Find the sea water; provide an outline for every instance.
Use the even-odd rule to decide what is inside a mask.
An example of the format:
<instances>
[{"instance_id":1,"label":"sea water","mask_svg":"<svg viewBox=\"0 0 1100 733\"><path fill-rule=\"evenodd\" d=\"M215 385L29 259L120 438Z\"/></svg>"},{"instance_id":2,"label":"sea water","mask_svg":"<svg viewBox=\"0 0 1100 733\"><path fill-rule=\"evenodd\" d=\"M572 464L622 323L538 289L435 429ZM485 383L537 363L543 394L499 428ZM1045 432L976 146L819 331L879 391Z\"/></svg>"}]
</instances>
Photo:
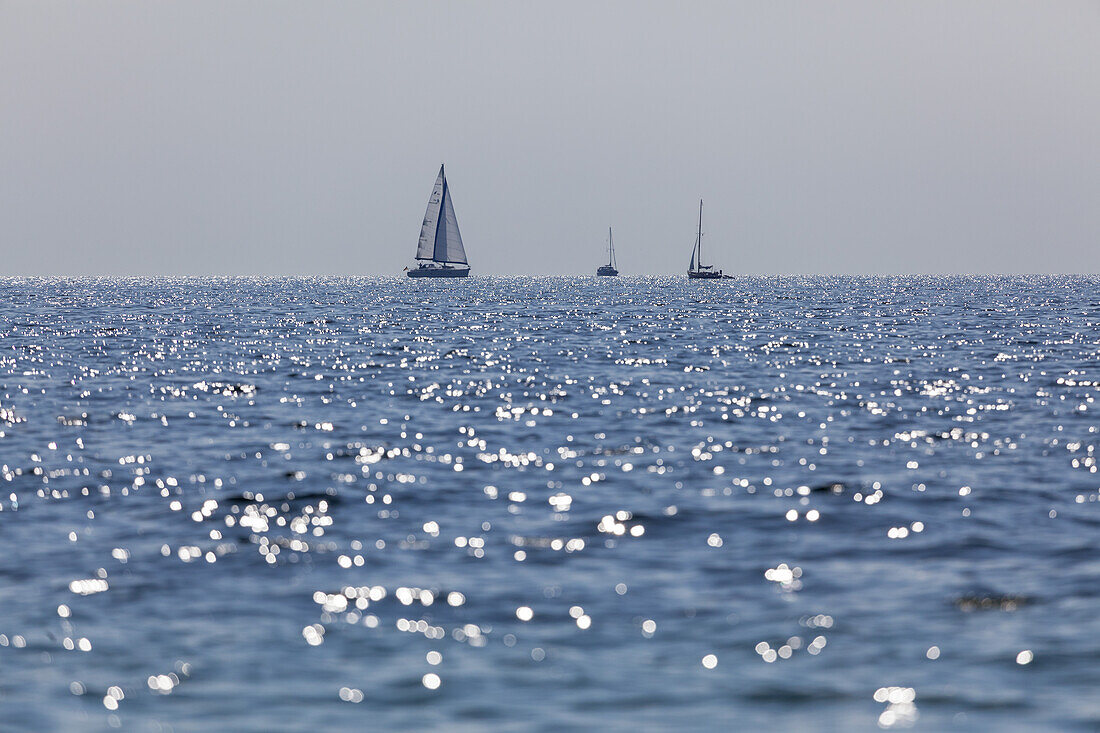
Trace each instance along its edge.
<instances>
[{"instance_id":1,"label":"sea water","mask_svg":"<svg viewBox=\"0 0 1100 733\"><path fill-rule=\"evenodd\" d=\"M783 729L1062 730L1100 727L1100 279L1080 277L747 278L713 282L668 278L476 278L456 282L374 279L7 279L0 281L0 708L4 730L339 730Z\"/></svg>"}]
</instances>

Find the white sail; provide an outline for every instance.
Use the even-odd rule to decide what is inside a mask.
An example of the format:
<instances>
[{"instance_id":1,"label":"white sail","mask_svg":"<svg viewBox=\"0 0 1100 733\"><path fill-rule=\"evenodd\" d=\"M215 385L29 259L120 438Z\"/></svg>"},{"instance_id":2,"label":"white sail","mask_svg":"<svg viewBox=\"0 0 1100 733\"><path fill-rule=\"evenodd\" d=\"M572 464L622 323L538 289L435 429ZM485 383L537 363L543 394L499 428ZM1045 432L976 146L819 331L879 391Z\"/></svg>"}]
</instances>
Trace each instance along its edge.
<instances>
[{"instance_id":1,"label":"white sail","mask_svg":"<svg viewBox=\"0 0 1100 733\"><path fill-rule=\"evenodd\" d=\"M427 208L423 222L416 254L416 259L432 259L436 248L436 235L443 196L445 183L443 167L441 165Z\"/></svg>"},{"instance_id":2,"label":"white sail","mask_svg":"<svg viewBox=\"0 0 1100 733\"><path fill-rule=\"evenodd\" d=\"M701 222L703 200L700 200L699 215L699 222L695 244L692 253L691 262L689 266L689 271L693 271L699 269L708 269L702 264L701 251L701 237L702 239Z\"/></svg>"},{"instance_id":3,"label":"white sail","mask_svg":"<svg viewBox=\"0 0 1100 733\"><path fill-rule=\"evenodd\" d=\"M459 229L453 205L449 188L444 177L443 184L443 199L434 242L434 254L433 259L438 262L468 264Z\"/></svg>"}]
</instances>

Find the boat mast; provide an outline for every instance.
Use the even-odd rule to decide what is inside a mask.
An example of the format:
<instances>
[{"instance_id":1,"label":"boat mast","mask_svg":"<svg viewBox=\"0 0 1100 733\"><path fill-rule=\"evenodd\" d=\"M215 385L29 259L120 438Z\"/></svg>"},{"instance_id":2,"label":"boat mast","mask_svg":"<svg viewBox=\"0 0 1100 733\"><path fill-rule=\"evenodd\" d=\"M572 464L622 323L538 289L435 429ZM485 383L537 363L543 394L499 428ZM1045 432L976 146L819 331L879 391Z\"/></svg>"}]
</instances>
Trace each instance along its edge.
<instances>
[{"instance_id":1,"label":"boat mast","mask_svg":"<svg viewBox=\"0 0 1100 733\"><path fill-rule=\"evenodd\" d=\"M436 217L436 231L433 237L433 242L438 241L438 234L443 216L443 208L447 190L447 186L444 169L444 164L441 163L440 171L439 175L442 180L442 187ZM434 250L432 260L438 262Z\"/></svg>"},{"instance_id":2,"label":"boat mast","mask_svg":"<svg viewBox=\"0 0 1100 733\"><path fill-rule=\"evenodd\" d=\"M612 231L610 226L609 229L609 261L608 265L613 267L613 244Z\"/></svg>"},{"instance_id":3,"label":"boat mast","mask_svg":"<svg viewBox=\"0 0 1100 733\"><path fill-rule=\"evenodd\" d=\"M701 228L701 219L703 203L702 198L700 201L697 237L697 249L698 247L697 256L697 265L701 270L703 267L701 255L701 239L702 235Z\"/></svg>"}]
</instances>

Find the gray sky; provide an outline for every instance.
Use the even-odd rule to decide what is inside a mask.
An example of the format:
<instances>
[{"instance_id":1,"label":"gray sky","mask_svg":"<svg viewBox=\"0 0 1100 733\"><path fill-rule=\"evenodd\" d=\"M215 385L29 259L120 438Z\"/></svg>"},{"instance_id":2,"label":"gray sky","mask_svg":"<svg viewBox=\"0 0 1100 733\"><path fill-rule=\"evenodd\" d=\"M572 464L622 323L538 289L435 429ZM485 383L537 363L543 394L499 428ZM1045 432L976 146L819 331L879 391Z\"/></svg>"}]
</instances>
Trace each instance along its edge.
<instances>
[{"instance_id":1,"label":"gray sky","mask_svg":"<svg viewBox=\"0 0 1100 733\"><path fill-rule=\"evenodd\" d=\"M601 262L608 224L613 225L623 274L681 273L687 268L700 196L709 258L732 273L1100 272L1100 2L638 2L150 2L0 1L0 274L395 274L412 261L421 219L440 161L444 162L474 274L570 274L591 272Z\"/></svg>"}]
</instances>

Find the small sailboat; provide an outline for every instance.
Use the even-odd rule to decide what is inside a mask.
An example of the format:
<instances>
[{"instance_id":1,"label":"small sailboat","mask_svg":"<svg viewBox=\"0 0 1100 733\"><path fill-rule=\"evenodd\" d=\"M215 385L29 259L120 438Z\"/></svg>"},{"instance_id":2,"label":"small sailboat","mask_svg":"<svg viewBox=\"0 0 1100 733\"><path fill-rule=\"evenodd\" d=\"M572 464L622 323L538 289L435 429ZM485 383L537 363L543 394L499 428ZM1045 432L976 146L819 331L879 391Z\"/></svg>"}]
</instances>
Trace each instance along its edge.
<instances>
[{"instance_id":1,"label":"small sailboat","mask_svg":"<svg viewBox=\"0 0 1100 733\"><path fill-rule=\"evenodd\" d=\"M701 240L702 236L701 223L703 201L700 199L699 214L699 220L697 234L687 274L690 279L731 279L731 276L726 275L719 269L715 270L713 265L706 265L702 264L701 248Z\"/></svg>"},{"instance_id":2,"label":"small sailboat","mask_svg":"<svg viewBox=\"0 0 1100 733\"><path fill-rule=\"evenodd\" d=\"M612 232L609 226L609 261L607 265L602 265L597 269L596 274L598 276L618 276L619 273L615 266Z\"/></svg>"},{"instance_id":3,"label":"small sailboat","mask_svg":"<svg viewBox=\"0 0 1100 733\"><path fill-rule=\"evenodd\" d=\"M443 166L442 164L426 209L416 253L417 266L412 269L406 268L408 277L425 277L444 278L467 277L470 271Z\"/></svg>"}]
</instances>

